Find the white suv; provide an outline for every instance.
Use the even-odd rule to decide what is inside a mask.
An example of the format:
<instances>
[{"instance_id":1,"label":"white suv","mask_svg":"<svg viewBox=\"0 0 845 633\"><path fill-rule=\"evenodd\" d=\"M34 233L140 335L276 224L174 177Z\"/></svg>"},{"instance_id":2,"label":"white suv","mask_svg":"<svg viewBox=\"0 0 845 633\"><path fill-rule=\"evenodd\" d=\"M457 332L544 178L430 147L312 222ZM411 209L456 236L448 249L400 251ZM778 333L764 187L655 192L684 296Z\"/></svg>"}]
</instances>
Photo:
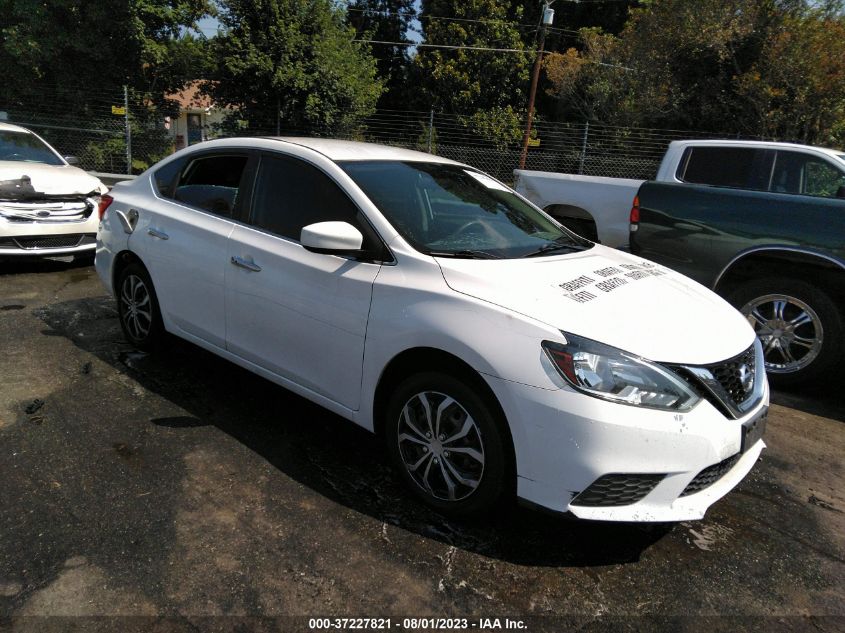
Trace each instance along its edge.
<instances>
[{"instance_id":1,"label":"white suv","mask_svg":"<svg viewBox=\"0 0 845 633\"><path fill-rule=\"evenodd\" d=\"M94 254L98 217L96 211L100 195L109 190L101 181L71 164L73 157L63 157L36 134L22 127L0 122L0 259L25 256L77 256Z\"/></svg>"},{"instance_id":2,"label":"white suv","mask_svg":"<svg viewBox=\"0 0 845 633\"><path fill-rule=\"evenodd\" d=\"M382 435L394 463L411 490L433 507L459 515L484 511L510 492L537 505L595 520L672 521L698 518L748 473L760 454L769 394L758 341L748 323L727 303L700 285L663 267L576 237L500 182L466 165L419 152L362 143L292 138L217 140L183 150L102 198L96 271L115 298L127 340L146 350L161 344L165 330L193 342Z\"/></svg>"}]
</instances>

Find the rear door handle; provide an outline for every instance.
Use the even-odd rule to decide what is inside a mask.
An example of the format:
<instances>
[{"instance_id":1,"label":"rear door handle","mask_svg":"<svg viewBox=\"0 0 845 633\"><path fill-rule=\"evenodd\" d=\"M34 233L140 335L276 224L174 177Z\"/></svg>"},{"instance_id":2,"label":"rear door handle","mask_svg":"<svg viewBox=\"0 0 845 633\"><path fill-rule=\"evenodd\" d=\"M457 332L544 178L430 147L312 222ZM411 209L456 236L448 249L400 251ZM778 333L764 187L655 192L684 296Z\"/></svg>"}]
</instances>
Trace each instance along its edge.
<instances>
[{"instance_id":1,"label":"rear door handle","mask_svg":"<svg viewBox=\"0 0 845 633\"><path fill-rule=\"evenodd\" d=\"M252 272L259 272L263 269L258 265L253 262L254 261L249 261L242 258L236 256L232 256L230 262L239 267L243 268Z\"/></svg>"},{"instance_id":2,"label":"rear door handle","mask_svg":"<svg viewBox=\"0 0 845 633\"><path fill-rule=\"evenodd\" d=\"M163 232L153 228L148 228L148 234L153 237L164 240L168 240L169 236Z\"/></svg>"}]
</instances>

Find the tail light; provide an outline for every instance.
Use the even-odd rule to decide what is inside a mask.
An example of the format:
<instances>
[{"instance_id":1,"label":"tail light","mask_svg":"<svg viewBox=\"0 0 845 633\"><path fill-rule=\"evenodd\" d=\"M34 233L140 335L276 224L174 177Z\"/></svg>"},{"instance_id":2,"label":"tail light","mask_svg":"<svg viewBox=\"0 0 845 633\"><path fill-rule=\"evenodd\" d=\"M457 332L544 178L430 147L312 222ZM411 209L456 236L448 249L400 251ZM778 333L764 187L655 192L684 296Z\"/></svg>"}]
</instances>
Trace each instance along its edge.
<instances>
[{"instance_id":1,"label":"tail light","mask_svg":"<svg viewBox=\"0 0 845 633\"><path fill-rule=\"evenodd\" d=\"M638 224L640 220L640 207L639 200L638 196L635 196L633 201L632 206L630 213L630 231L634 232L638 230Z\"/></svg>"},{"instance_id":2,"label":"tail light","mask_svg":"<svg viewBox=\"0 0 845 633\"><path fill-rule=\"evenodd\" d=\"M107 208L111 205L115 198L107 194L103 194L100 198L98 205L98 210L99 220L102 221L105 215Z\"/></svg>"}]
</instances>

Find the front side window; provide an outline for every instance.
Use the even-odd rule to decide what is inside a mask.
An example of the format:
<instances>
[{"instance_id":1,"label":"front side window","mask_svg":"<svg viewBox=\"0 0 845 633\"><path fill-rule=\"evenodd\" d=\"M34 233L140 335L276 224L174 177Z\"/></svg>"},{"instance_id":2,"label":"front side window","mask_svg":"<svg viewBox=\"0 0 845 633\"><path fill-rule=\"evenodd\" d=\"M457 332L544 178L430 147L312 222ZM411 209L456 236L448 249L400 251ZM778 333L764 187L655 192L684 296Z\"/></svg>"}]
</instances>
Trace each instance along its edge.
<instances>
[{"instance_id":1,"label":"front side window","mask_svg":"<svg viewBox=\"0 0 845 633\"><path fill-rule=\"evenodd\" d=\"M24 132L0 131L0 161L12 161L41 163L49 165L64 165L62 159L34 134Z\"/></svg>"},{"instance_id":2,"label":"front side window","mask_svg":"<svg viewBox=\"0 0 845 633\"><path fill-rule=\"evenodd\" d=\"M380 242L358 208L334 181L316 167L297 158L278 155L264 155L261 159L254 191L250 223L259 228L298 242L304 227L314 223L329 221L341 221L350 223L364 235L362 250L375 250Z\"/></svg>"},{"instance_id":3,"label":"front side window","mask_svg":"<svg viewBox=\"0 0 845 633\"><path fill-rule=\"evenodd\" d=\"M180 175L172 194L173 199L186 204L226 218L234 217L238 202L238 195L242 176L248 160L246 155L209 155L190 160ZM165 171L161 178L166 181L167 175ZM160 175L156 172L156 179Z\"/></svg>"},{"instance_id":4,"label":"front side window","mask_svg":"<svg viewBox=\"0 0 845 633\"><path fill-rule=\"evenodd\" d=\"M487 258L507 258L551 254L590 248L592 243L574 235L544 215L501 184L480 172L458 165L434 163L390 161L341 162L342 167L411 246L424 253L441 256Z\"/></svg>"},{"instance_id":5,"label":"front side window","mask_svg":"<svg viewBox=\"0 0 845 633\"><path fill-rule=\"evenodd\" d=\"M832 198L837 196L845 182L845 171L840 170L825 161L810 155L798 152L788 151L779 151L773 173L771 191L782 193L789 193Z\"/></svg>"}]
</instances>

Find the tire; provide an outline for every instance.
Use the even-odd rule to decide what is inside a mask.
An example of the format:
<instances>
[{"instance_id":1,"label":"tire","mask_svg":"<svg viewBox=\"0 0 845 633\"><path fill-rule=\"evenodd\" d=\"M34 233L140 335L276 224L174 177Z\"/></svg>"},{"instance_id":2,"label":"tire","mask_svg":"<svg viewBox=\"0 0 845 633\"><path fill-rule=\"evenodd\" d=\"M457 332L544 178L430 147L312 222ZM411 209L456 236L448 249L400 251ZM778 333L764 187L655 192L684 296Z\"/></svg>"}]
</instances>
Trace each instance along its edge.
<instances>
[{"instance_id":1,"label":"tire","mask_svg":"<svg viewBox=\"0 0 845 633\"><path fill-rule=\"evenodd\" d=\"M485 515L498 504L507 489L508 459L501 425L505 423L497 409L461 380L440 372L427 372L411 376L399 385L388 403L385 424L385 439L393 465L412 492L425 503L443 513L460 517ZM425 401L432 415L426 419ZM440 419L436 415L445 402Z\"/></svg>"},{"instance_id":2,"label":"tire","mask_svg":"<svg viewBox=\"0 0 845 633\"><path fill-rule=\"evenodd\" d=\"M763 344L767 374L771 383L781 387L792 387L830 379L842 354L843 316L827 293L806 282L791 278L765 278L746 282L729 294L729 300L749 321Z\"/></svg>"},{"instance_id":3,"label":"tire","mask_svg":"<svg viewBox=\"0 0 845 633\"><path fill-rule=\"evenodd\" d=\"M140 263L134 262L129 264L119 273L116 286L119 321L125 337L131 344L143 351L153 351L161 345L166 336L154 287L147 270Z\"/></svg>"}]
</instances>

